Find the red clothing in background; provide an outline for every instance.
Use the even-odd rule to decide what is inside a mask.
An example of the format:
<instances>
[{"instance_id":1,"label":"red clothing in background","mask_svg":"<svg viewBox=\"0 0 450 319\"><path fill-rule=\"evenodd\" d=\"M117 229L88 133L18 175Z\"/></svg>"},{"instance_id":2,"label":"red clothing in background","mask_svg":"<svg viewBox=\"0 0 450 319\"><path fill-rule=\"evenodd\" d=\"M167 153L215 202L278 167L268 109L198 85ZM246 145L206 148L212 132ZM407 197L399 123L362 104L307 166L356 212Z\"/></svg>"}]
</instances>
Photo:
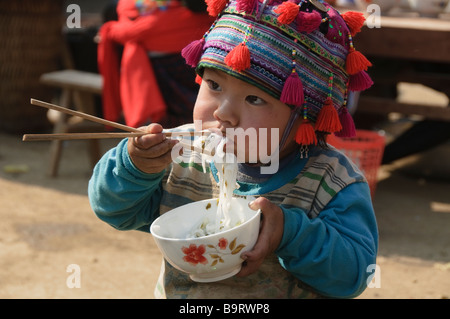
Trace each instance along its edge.
<instances>
[{"instance_id":1,"label":"red clothing in background","mask_svg":"<svg viewBox=\"0 0 450 319\"><path fill-rule=\"evenodd\" d=\"M212 18L205 14L194 13L184 7L176 1L166 10L155 10L149 15L140 16L133 0L120 0L117 7L118 21L109 21L100 28L100 42L98 48L98 62L99 70L103 78L103 115L105 119L112 121L118 121L123 111L126 124L133 127L138 127L150 121L157 122L161 120L166 113L166 106L159 89L148 54L148 52L169 53L179 53L187 44L202 37L212 23ZM123 48L122 59L119 58L121 45Z\"/></svg>"}]
</instances>

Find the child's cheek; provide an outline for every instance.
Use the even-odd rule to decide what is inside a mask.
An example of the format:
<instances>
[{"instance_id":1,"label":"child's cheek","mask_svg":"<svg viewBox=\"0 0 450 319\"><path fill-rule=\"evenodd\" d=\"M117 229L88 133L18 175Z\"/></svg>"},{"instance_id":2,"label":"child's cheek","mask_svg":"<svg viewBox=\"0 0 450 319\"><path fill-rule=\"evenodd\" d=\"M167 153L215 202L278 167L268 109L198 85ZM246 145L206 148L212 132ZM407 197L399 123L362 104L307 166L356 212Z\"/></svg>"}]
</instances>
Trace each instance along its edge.
<instances>
[{"instance_id":1,"label":"child's cheek","mask_svg":"<svg viewBox=\"0 0 450 319\"><path fill-rule=\"evenodd\" d=\"M205 123L209 122L214 120L214 107L212 107L205 103L197 102L195 105L193 113L193 117L194 121L201 121Z\"/></svg>"},{"instance_id":2,"label":"child's cheek","mask_svg":"<svg viewBox=\"0 0 450 319\"><path fill-rule=\"evenodd\" d=\"M216 108L215 102L208 93L207 87L203 82L200 89L195 103L193 113L193 117L194 121L201 121L206 122L214 120L214 112Z\"/></svg>"}]
</instances>

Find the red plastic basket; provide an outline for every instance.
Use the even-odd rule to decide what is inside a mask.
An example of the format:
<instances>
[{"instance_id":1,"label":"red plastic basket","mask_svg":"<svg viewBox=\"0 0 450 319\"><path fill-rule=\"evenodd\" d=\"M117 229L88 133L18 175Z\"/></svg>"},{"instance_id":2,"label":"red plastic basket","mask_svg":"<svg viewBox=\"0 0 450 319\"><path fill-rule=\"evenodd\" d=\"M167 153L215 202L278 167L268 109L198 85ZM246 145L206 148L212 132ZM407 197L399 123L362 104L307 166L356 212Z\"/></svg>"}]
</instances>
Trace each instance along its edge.
<instances>
[{"instance_id":1,"label":"red plastic basket","mask_svg":"<svg viewBox=\"0 0 450 319\"><path fill-rule=\"evenodd\" d=\"M365 176L368 182L371 192L372 198L374 197L377 184L378 171L381 164L385 146L385 137L377 133L377 132L365 130L357 130L356 137L350 138L340 138L333 135L329 136L328 143L340 150L345 154L358 166Z\"/></svg>"}]
</instances>

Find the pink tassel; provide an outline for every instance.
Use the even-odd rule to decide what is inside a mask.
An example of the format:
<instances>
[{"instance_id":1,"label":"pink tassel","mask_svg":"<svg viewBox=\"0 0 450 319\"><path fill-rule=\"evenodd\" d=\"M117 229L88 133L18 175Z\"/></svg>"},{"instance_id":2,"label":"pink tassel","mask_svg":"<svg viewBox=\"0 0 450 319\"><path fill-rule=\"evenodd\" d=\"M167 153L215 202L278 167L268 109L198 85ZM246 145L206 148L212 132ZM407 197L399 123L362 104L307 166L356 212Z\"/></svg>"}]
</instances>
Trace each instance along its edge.
<instances>
[{"instance_id":1,"label":"pink tassel","mask_svg":"<svg viewBox=\"0 0 450 319\"><path fill-rule=\"evenodd\" d=\"M297 17L298 31L301 32L310 33L318 29L320 26L322 22L322 18L320 14L316 11L311 11L313 12L300 12L298 16Z\"/></svg>"},{"instance_id":2,"label":"pink tassel","mask_svg":"<svg viewBox=\"0 0 450 319\"><path fill-rule=\"evenodd\" d=\"M184 48L183 49L181 53L184 58L185 58L187 64L191 66L192 67L196 67L201 57L203 50L203 48L205 41L204 37L203 39L193 41Z\"/></svg>"},{"instance_id":3,"label":"pink tassel","mask_svg":"<svg viewBox=\"0 0 450 319\"><path fill-rule=\"evenodd\" d=\"M348 111L346 107L344 107L340 115L339 114L339 119L341 123L342 127L341 131L335 133L336 136L344 138L348 138L355 137L356 135L356 130L355 125L353 119L351 115Z\"/></svg>"},{"instance_id":4,"label":"pink tassel","mask_svg":"<svg viewBox=\"0 0 450 319\"><path fill-rule=\"evenodd\" d=\"M348 89L351 91L362 91L366 90L371 87L374 83L367 72L363 71L362 71L350 76L349 80Z\"/></svg>"},{"instance_id":5,"label":"pink tassel","mask_svg":"<svg viewBox=\"0 0 450 319\"><path fill-rule=\"evenodd\" d=\"M241 1L237 1L236 6L237 11L240 12L244 12L247 14L251 14L253 11L258 0L239 0Z\"/></svg>"},{"instance_id":6,"label":"pink tassel","mask_svg":"<svg viewBox=\"0 0 450 319\"><path fill-rule=\"evenodd\" d=\"M303 105L304 99L303 85L300 78L295 70L293 70L290 75L285 82L283 89L281 94L280 101L288 105L301 106Z\"/></svg>"}]
</instances>

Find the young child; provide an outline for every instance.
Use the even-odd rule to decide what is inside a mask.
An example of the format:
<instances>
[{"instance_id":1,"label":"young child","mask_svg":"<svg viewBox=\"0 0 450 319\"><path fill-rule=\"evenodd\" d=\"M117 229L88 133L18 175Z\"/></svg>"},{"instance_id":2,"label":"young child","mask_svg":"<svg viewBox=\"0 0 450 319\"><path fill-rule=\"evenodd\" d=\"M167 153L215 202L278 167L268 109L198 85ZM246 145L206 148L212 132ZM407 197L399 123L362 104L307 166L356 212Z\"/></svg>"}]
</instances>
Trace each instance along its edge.
<instances>
[{"instance_id":1,"label":"young child","mask_svg":"<svg viewBox=\"0 0 450 319\"><path fill-rule=\"evenodd\" d=\"M194 110L194 120L202 122L202 129L215 129L225 133L227 129L267 129L269 139L278 137L279 147L275 150L268 146L270 153L278 155L279 162L275 174L264 174L261 170L265 165L248 161L252 147L247 144L246 163L239 163L237 195L258 197L249 205L253 210L261 209L263 215L259 237L255 247L241 255L244 260L242 269L236 276L213 283L197 283L164 261L155 294L159 298L306 298L327 297L350 298L357 296L365 290L369 276L368 266L375 264L378 245L377 227L368 185L363 175L342 153L325 144L326 134L354 135L354 127L345 105L348 90L364 90L372 84L366 70L370 63L354 48L352 38L362 26L364 18L355 12L342 15L322 1L282 1L208 0L208 12L218 18L203 38L186 47L183 54L189 64L196 67L201 84ZM213 163L204 171L195 159L198 153L192 151L188 161L173 161L172 150L178 141L166 138L160 125L155 123L143 128L148 135L123 141L105 155L96 167L89 185L89 195L92 208L100 219L121 230L135 229L148 232L154 219L171 209L190 202L218 197L217 172ZM275 128L280 134L270 135ZM239 143L239 136L235 136L235 143Z\"/></svg>"}]
</instances>

